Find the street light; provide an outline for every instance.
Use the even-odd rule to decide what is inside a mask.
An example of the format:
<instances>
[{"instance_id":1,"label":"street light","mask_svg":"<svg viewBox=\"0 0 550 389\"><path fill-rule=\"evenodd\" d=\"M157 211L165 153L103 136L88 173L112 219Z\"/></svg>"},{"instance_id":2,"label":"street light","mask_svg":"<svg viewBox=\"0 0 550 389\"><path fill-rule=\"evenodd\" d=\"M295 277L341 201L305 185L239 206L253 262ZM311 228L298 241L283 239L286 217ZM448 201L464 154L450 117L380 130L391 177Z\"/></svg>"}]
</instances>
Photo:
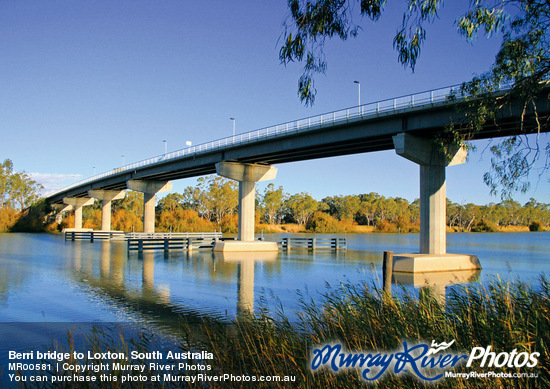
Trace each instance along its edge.
<instances>
[{"instance_id":1,"label":"street light","mask_svg":"<svg viewBox=\"0 0 550 389\"><path fill-rule=\"evenodd\" d=\"M167 152L167 140L163 140L164 144L164 154L168 153Z\"/></svg>"},{"instance_id":2,"label":"street light","mask_svg":"<svg viewBox=\"0 0 550 389\"><path fill-rule=\"evenodd\" d=\"M356 80L353 82L356 83L358 86L358 106L362 105L361 104L361 97L360 82Z\"/></svg>"},{"instance_id":3,"label":"street light","mask_svg":"<svg viewBox=\"0 0 550 389\"><path fill-rule=\"evenodd\" d=\"M96 168L94 165L93 170L93 174L95 177L96 173Z\"/></svg>"},{"instance_id":4,"label":"street light","mask_svg":"<svg viewBox=\"0 0 550 389\"><path fill-rule=\"evenodd\" d=\"M229 119L233 121L233 138L235 135L235 118L231 118Z\"/></svg>"},{"instance_id":5,"label":"street light","mask_svg":"<svg viewBox=\"0 0 550 389\"><path fill-rule=\"evenodd\" d=\"M126 165L125 164L125 155L121 155L122 159L122 166Z\"/></svg>"}]
</instances>

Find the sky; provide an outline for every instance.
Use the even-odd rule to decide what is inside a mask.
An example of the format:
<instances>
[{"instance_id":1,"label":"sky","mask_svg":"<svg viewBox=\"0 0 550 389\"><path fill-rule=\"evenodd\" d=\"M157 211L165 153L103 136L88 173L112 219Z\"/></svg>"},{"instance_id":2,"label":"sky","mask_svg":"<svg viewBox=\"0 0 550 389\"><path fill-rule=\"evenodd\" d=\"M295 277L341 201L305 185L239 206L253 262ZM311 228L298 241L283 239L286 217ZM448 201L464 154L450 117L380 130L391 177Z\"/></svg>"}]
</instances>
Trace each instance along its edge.
<instances>
[{"instance_id":1,"label":"sky","mask_svg":"<svg viewBox=\"0 0 550 389\"><path fill-rule=\"evenodd\" d=\"M344 42L337 40L328 41L325 51L328 63L326 74L315 77L317 96L313 107L304 107L296 94L302 64L281 65L278 56L283 23L288 16L286 0L192 1L162 0L77 1L71 0L0 0L0 159L12 159L16 171L24 170L45 186L48 192L101 172L164 153L165 143L168 151L183 149L187 140L198 144L232 135L234 117L237 134L281 123L357 105L358 87L354 80L361 82L361 102L366 103L461 83L489 69L500 44L499 39L481 37L471 45L456 32L455 19L467 8L468 0L447 1L437 20L428 27L427 38L414 73L399 64L391 43L401 20L404 2L391 1L377 24L355 18L362 27L358 37ZM375 192L388 197L402 197L411 201L419 197L419 167L392 151L388 151L276 165L278 173L274 184L291 193L308 192L319 200L327 196ZM501 201L499 197L492 197L481 179L490 166L490 154L481 152L487 144L480 142L466 164L447 168L447 196L454 202L484 204ZM550 184L547 175L540 178L534 173L532 188L527 194L514 196L522 204L532 196L540 202L550 203ZM182 192L185 187L196 183L196 178L173 181L173 191ZM267 183L258 185L261 192Z\"/></svg>"}]
</instances>

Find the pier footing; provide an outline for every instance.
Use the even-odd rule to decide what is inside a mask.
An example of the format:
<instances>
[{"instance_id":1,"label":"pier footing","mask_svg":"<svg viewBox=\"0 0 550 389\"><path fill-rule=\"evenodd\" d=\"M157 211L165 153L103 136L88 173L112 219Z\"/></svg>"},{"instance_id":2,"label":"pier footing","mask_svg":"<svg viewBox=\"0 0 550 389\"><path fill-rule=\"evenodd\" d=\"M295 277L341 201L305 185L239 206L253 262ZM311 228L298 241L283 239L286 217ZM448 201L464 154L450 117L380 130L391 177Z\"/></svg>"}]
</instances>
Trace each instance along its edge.
<instances>
[{"instance_id":1,"label":"pier footing","mask_svg":"<svg viewBox=\"0 0 550 389\"><path fill-rule=\"evenodd\" d=\"M410 273L433 272L438 272L464 270L472 270L481 269L481 266L477 256L473 255L455 254L398 254L394 256L394 262L393 271L396 272Z\"/></svg>"},{"instance_id":2,"label":"pier footing","mask_svg":"<svg viewBox=\"0 0 550 389\"><path fill-rule=\"evenodd\" d=\"M223 241L221 242L216 242L213 248L214 252L267 252L278 251L278 247L276 242L256 241Z\"/></svg>"}]
</instances>

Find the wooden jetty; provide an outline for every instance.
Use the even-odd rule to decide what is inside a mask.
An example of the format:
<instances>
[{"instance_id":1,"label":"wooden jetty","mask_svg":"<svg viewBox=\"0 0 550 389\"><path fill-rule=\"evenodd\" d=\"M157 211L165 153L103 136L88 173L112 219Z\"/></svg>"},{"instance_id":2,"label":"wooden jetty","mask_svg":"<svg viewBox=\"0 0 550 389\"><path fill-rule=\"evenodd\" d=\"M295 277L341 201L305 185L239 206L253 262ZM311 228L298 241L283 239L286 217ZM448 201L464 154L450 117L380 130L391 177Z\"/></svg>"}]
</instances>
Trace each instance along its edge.
<instances>
[{"instance_id":1,"label":"wooden jetty","mask_svg":"<svg viewBox=\"0 0 550 389\"><path fill-rule=\"evenodd\" d=\"M282 250L299 249L315 250L320 249L343 250L347 250L347 242L345 238L329 238L307 237L293 237L291 238L283 238L280 243Z\"/></svg>"}]
</instances>

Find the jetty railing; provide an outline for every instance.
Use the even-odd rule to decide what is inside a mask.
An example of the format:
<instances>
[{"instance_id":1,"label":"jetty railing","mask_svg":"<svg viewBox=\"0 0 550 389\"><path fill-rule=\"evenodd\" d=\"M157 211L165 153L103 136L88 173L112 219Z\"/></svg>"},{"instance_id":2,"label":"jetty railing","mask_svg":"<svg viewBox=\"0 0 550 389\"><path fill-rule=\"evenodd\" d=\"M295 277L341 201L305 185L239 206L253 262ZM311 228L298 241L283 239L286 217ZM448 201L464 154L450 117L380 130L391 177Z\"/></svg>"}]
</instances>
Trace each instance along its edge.
<instances>
[{"instance_id":1,"label":"jetty railing","mask_svg":"<svg viewBox=\"0 0 550 389\"><path fill-rule=\"evenodd\" d=\"M65 240L75 241L78 240L88 240L92 242L95 240L124 240L125 236L124 231L93 230L77 230L65 229L64 234Z\"/></svg>"},{"instance_id":2,"label":"jetty railing","mask_svg":"<svg viewBox=\"0 0 550 389\"><path fill-rule=\"evenodd\" d=\"M282 250L299 249L315 250L320 249L343 250L347 250L347 242L345 238L329 238L307 237L294 237L290 238L283 238L280 243Z\"/></svg>"},{"instance_id":3,"label":"jetty railing","mask_svg":"<svg viewBox=\"0 0 550 389\"><path fill-rule=\"evenodd\" d=\"M172 250L193 251L191 250L206 248L211 249L217 241L226 240L230 238L223 238L221 232L215 232L211 233L135 233L127 234L126 238L128 251L136 251L141 252L145 250L161 250L167 252Z\"/></svg>"}]
</instances>

